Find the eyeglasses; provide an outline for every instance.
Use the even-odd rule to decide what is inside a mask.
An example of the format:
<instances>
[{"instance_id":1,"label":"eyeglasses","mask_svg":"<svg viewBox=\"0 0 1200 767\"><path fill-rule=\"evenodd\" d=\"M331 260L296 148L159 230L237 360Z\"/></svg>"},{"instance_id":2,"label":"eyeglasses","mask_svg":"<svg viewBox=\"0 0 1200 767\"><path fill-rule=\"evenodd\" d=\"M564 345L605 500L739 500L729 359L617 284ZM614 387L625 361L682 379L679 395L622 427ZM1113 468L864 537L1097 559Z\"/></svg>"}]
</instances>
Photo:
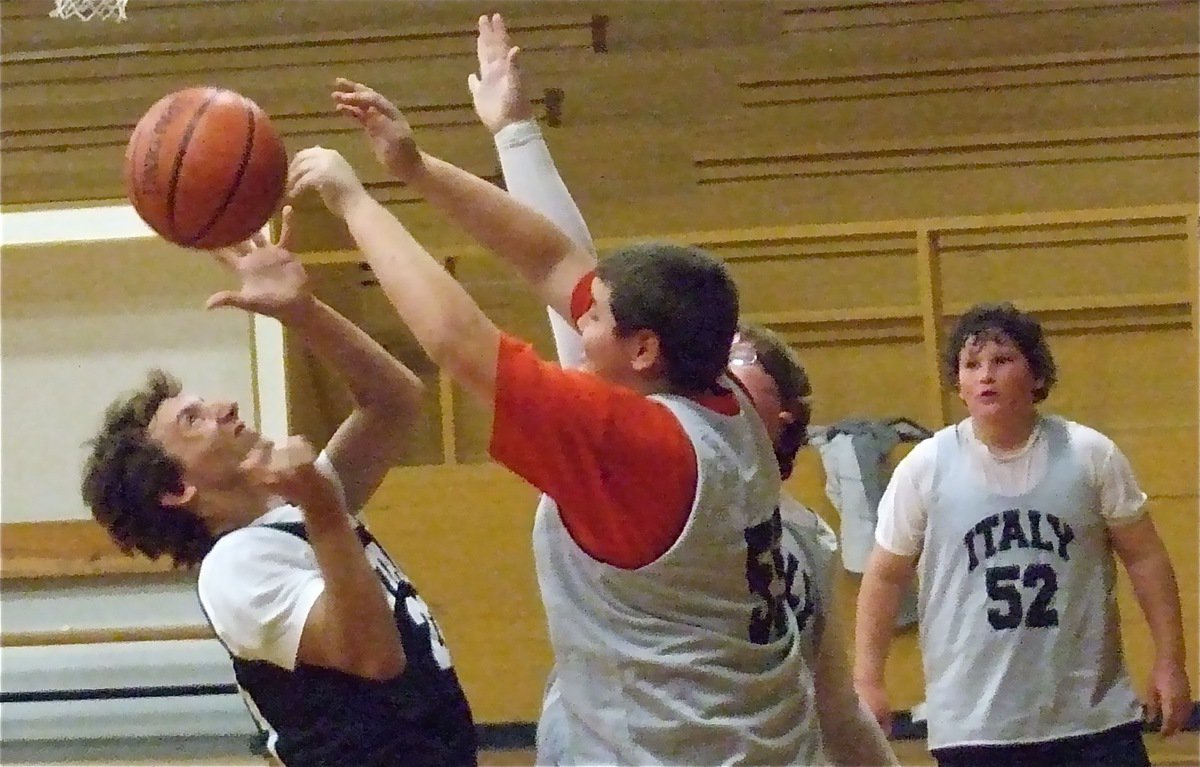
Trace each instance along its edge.
<instances>
[{"instance_id":1,"label":"eyeglasses","mask_svg":"<svg viewBox=\"0 0 1200 767\"><path fill-rule=\"evenodd\" d=\"M757 363L759 358L757 350L751 341L742 338L740 334L736 334L733 339L730 350L729 361L729 365L753 365Z\"/></svg>"}]
</instances>

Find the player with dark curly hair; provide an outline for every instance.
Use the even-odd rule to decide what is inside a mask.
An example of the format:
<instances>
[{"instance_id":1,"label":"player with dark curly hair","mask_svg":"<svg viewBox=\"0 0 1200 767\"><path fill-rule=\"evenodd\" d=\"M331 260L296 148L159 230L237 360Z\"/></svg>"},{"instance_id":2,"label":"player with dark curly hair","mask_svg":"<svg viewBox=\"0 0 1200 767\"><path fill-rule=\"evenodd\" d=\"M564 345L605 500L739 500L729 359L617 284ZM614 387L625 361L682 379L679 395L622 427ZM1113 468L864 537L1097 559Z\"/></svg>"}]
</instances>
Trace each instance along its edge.
<instances>
[{"instance_id":1,"label":"player with dark curly hair","mask_svg":"<svg viewBox=\"0 0 1200 767\"><path fill-rule=\"evenodd\" d=\"M235 307L275 318L329 364L349 388L354 408L318 456L301 437L276 446L243 420L235 403L198 397L162 371L151 371L144 387L110 406L85 466L82 493L94 516L122 549L199 568L197 586L203 610L232 659L235 677L272 753L287 765L475 765L477 734L443 638L424 601L356 515L399 455L417 412L422 385L410 371L362 331L311 294L306 271L286 246L290 210L286 210L279 245L260 237L240 248L217 252L217 259L240 278L240 290L214 294L207 305Z\"/></svg>"}]
</instances>

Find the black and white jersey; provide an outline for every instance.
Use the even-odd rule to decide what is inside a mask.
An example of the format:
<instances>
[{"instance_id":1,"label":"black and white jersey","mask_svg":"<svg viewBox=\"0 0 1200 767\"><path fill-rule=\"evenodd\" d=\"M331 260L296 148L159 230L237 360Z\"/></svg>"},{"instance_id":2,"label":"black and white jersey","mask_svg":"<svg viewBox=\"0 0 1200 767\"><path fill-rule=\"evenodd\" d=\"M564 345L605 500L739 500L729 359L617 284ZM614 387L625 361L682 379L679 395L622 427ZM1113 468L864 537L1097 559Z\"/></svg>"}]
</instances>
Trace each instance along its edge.
<instances>
[{"instance_id":1,"label":"black and white jersey","mask_svg":"<svg viewBox=\"0 0 1200 767\"><path fill-rule=\"evenodd\" d=\"M441 632L426 605L405 575L362 524L355 519L356 533L393 609L407 661L403 673L391 681L377 681L296 661L300 634L313 603L323 590L323 581L298 508L282 504L250 525L223 535L202 563L198 585L202 607L232 659L236 681L273 754L288 767L303 765L431 765L475 765L477 747L474 723Z\"/></svg>"}]
</instances>

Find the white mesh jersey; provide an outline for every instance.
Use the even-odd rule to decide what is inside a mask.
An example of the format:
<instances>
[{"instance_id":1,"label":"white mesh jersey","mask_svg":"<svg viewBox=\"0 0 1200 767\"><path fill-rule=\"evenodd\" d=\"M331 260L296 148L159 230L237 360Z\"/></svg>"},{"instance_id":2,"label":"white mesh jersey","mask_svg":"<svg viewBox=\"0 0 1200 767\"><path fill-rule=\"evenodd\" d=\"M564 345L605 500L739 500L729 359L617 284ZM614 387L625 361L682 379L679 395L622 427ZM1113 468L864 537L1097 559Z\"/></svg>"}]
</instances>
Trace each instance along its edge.
<instances>
[{"instance_id":1,"label":"white mesh jersey","mask_svg":"<svg viewBox=\"0 0 1200 767\"><path fill-rule=\"evenodd\" d=\"M989 488L978 461L958 433L968 422L941 430L930 440L935 451L932 490L919 567L920 638L926 679L930 747L1034 742L1097 732L1140 719L1140 709L1123 665L1115 592L1115 568L1109 545L1097 478L1072 446L1072 433L1063 419L1044 418L1036 438L1045 441L1047 471L1024 491L1007 496Z\"/></svg>"},{"instance_id":2,"label":"white mesh jersey","mask_svg":"<svg viewBox=\"0 0 1200 767\"><path fill-rule=\"evenodd\" d=\"M790 585L790 606L796 617L800 635L801 651L807 666L813 669L828 613L832 608L833 581L837 550L837 537L833 530L821 517L784 491L779 500L784 532L782 547L785 559L786 578Z\"/></svg>"},{"instance_id":3,"label":"white mesh jersey","mask_svg":"<svg viewBox=\"0 0 1200 767\"><path fill-rule=\"evenodd\" d=\"M769 441L745 398L737 391L742 414L724 417L682 397L658 396L684 427L698 455L698 488L689 519L675 544L654 563L630 571L593 560L571 539L552 500L542 497L534 528L535 559L555 657L558 728L562 764L811 764L823 761L810 677L801 656L795 616L787 607L781 521L776 503L781 485Z\"/></svg>"}]
</instances>

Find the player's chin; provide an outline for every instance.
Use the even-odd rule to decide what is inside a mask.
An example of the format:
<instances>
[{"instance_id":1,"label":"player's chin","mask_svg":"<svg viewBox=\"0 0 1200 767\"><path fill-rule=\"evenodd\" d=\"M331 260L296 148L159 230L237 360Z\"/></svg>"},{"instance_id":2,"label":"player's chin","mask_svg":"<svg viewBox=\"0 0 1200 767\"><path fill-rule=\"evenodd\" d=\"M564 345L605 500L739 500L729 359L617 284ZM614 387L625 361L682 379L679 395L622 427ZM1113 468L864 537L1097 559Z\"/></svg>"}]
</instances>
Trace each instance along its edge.
<instances>
[{"instance_id":1,"label":"player's chin","mask_svg":"<svg viewBox=\"0 0 1200 767\"><path fill-rule=\"evenodd\" d=\"M268 458L273 449L273 443L269 440L263 438L258 434L246 428L236 439L238 440L238 447L243 454L243 458L249 458L257 454Z\"/></svg>"},{"instance_id":2,"label":"player's chin","mask_svg":"<svg viewBox=\"0 0 1200 767\"><path fill-rule=\"evenodd\" d=\"M987 416L994 415L1007 411L1005 405L999 398L993 397L981 398L974 399L969 410L973 416Z\"/></svg>"}]
</instances>

